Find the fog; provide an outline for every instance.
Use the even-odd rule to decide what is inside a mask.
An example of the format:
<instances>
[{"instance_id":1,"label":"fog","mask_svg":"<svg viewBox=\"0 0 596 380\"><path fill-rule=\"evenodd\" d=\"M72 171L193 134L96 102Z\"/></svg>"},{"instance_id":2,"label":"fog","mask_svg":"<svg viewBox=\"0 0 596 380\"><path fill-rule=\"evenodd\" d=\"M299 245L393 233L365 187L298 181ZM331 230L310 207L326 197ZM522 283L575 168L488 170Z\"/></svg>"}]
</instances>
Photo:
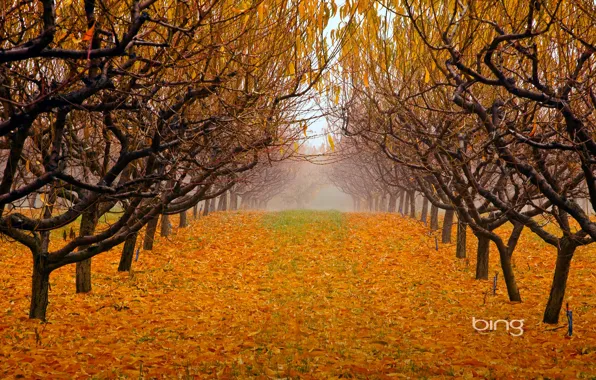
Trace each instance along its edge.
<instances>
[{"instance_id":1,"label":"fog","mask_svg":"<svg viewBox=\"0 0 596 380\"><path fill-rule=\"evenodd\" d=\"M330 184L322 184L320 188L315 193L310 200L309 200L300 208L318 210L328 210L332 209L346 212L353 211L353 203L351 197L341 191L336 187ZM273 198L269 203L267 209L273 211L299 208L297 204L294 202L288 202L287 197L283 195L280 195Z\"/></svg>"}]
</instances>

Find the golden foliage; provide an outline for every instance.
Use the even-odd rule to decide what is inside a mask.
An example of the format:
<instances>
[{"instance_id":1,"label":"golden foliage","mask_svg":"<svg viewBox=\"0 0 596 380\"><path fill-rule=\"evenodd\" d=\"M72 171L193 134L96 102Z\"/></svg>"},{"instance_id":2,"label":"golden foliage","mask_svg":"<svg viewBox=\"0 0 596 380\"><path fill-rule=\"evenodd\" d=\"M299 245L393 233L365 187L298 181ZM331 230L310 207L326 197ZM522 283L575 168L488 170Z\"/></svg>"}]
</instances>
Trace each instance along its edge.
<instances>
[{"instance_id":1,"label":"golden foliage","mask_svg":"<svg viewBox=\"0 0 596 380\"><path fill-rule=\"evenodd\" d=\"M594 307L596 251L591 247L579 251L574 259L567 294L575 315L575 335L566 339L565 328L555 329L540 322L553 270L552 250L528 232L523 235L515 255L516 272L525 303L510 304L499 276L497 296L485 295L491 284L473 280L474 261L456 261L452 245L445 245L435 252L434 239L419 222L387 214L354 214L295 212L277 214L247 213L215 213L178 232L169 240L159 239L153 252L142 252L131 273L116 273L120 253L118 248L93 260L94 291L86 295L74 295L74 267L63 267L52 275L48 324L27 319L30 274L22 262L30 259L25 250L7 242L0 243L0 375L33 378L173 378L248 378L338 378L443 377L466 378L569 378L596 374L596 315ZM512 337L503 330L482 334L472 330L471 317L490 319L525 319L524 336ZM491 274L499 269L495 253L491 259ZM469 256L475 247L470 234Z\"/></svg>"}]
</instances>

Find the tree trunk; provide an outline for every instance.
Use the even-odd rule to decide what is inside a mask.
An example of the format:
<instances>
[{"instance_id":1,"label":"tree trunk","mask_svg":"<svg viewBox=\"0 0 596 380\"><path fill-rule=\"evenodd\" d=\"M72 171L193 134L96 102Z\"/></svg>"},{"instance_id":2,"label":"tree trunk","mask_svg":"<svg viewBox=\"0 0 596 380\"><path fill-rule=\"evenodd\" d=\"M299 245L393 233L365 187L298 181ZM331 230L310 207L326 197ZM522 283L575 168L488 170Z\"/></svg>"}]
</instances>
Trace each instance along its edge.
<instances>
[{"instance_id":1,"label":"tree trunk","mask_svg":"<svg viewBox=\"0 0 596 380\"><path fill-rule=\"evenodd\" d=\"M77 263L76 264L76 293L87 293L92 290L91 281L91 258ZM79 237L93 235L97 224L97 205L91 207L88 211L83 213L79 233ZM79 251L86 249L87 245L78 247Z\"/></svg>"},{"instance_id":2,"label":"tree trunk","mask_svg":"<svg viewBox=\"0 0 596 380\"><path fill-rule=\"evenodd\" d=\"M229 209L233 211L237 210L238 206L238 197L236 193L234 192L230 192L230 205Z\"/></svg>"},{"instance_id":3,"label":"tree trunk","mask_svg":"<svg viewBox=\"0 0 596 380\"><path fill-rule=\"evenodd\" d=\"M393 213L396 211L396 195L392 193L389 195L388 208L388 212Z\"/></svg>"},{"instance_id":4,"label":"tree trunk","mask_svg":"<svg viewBox=\"0 0 596 380\"><path fill-rule=\"evenodd\" d=\"M209 199L205 200L205 201L203 213L203 216L207 216L209 214L210 206L210 199Z\"/></svg>"},{"instance_id":5,"label":"tree trunk","mask_svg":"<svg viewBox=\"0 0 596 380\"><path fill-rule=\"evenodd\" d=\"M193 206L193 219L196 220L198 219L198 213L199 211L198 206L199 208L198 203Z\"/></svg>"},{"instance_id":6,"label":"tree trunk","mask_svg":"<svg viewBox=\"0 0 596 380\"><path fill-rule=\"evenodd\" d=\"M410 197L410 217L414 219L416 218L416 208L415 201L416 203L415 196L415 191L411 191Z\"/></svg>"},{"instance_id":7,"label":"tree trunk","mask_svg":"<svg viewBox=\"0 0 596 380\"><path fill-rule=\"evenodd\" d=\"M171 233L171 225L169 217L170 216L166 214L162 214L161 221L160 234L162 237L166 237L170 235Z\"/></svg>"},{"instance_id":8,"label":"tree trunk","mask_svg":"<svg viewBox=\"0 0 596 380\"><path fill-rule=\"evenodd\" d=\"M483 236L477 236L478 240L477 255L476 279L481 279L488 280L489 265L489 261L490 239Z\"/></svg>"},{"instance_id":9,"label":"tree trunk","mask_svg":"<svg viewBox=\"0 0 596 380\"><path fill-rule=\"evenodd\" d=\"M143 246L143 250L152 250L155 237L156 230L157 228L158 220L157 216L156 216L148 222L145 231Z\"/></svg>"},{"instance_id":10,"label":"tree trunk","mask_svg":"<svg viewBox=\"0 0 596 380\"><path fill-rule=\"evenodd\" d=\"M218 211L226 211L227 209L227 192L224 192L219 198Z\"/></svg>"},{"instance_id":11,"label":"tree trunk","mask_svg":"<svg viewBox=\"0 0 596 380\"><path fill-rule=\"evenodd\" d=\"M555 271L549 297L543 318L543 323L553 324L557 324L564 299L570 266L576 248L577 247L566 239L561 239L559 243Z\"/></svg>"},{"instance_id":12,"label":"tree trunk","mask_svg":"<svg viewBox=\"0 0 596 380\"><path fill-rule=\"evenodd\" d=\"M29 318L34 319L39 319L45 322L48 303L49 279L50 272L45 269L45 259L40 254L34 254L34 261L32 277L32 288L31 297Z\"/></svg>"},{"instance_id":13,"label":"tree trunk","mask_svg":"<svg viewBox=\"0 0 596 380\"><path fill-rule=\"evenodd\" d=\"M126 240L123 248L119 265L118 270L119 272L123 272L130 271L133 259L134 254L134 250L136 243L138 233L134 233L129 235Z\"/></svg>"},{"instance_id":14,"label":"tree trunk","mask_svg":"<svg viewBox=\"0 0 596 380\"><path fill-rule=\"evenodd\" d=\"M514 227L510 236L508 240L508 249L509 255L511 258L514 251L522 232L524 228L524 224L517 222L512 222L512 223Z\"/></svg>"},{"instance_id":15,"label":"tree trunk","mask_svg":"<svg viewBox=\"0 0 596 380\"><path fill-rule=\"evenodd\" d=\"M186 228L188 225L187 214L187 210L183 211L179 214L179 228Z\"/></svg>"},{"instance_id":16,"label":"tree trunk","mask_svg":"<svg viewBox=\"0 0 596 380\"><path fill-rule=\"evenodd\" d=\"M428 206L429 202L427 198L425 197L424 196L423 201L421 215L421 220L425 225L427 222Z\"/></svg>"},{"instance_id":17,"label":"tree trunk","mask_svg":"<svg viewBox=\"0 0 596 380\"><path fill-rule=\"evenodd\" d=\"M466 250L466 237L467 225L458 217L457 232L456 258L466 258L467 255Z\"/></svg>"},{"instance_id":18,"label":"tree trunk","mask_svg":"<svg viewBox=\"0 0 596 380\"><path fill-rule=\"evenodd\" d=\"M213 198L210 203L209 212L214 212L216 209L216 202L215 198Z\"/></svg>"},{"instance_id":19,"label":"tree trunk","mask_svg":"<svg viewBox=\"0 0 596 380\"><path fill-rule=\"evenodd\" d=\"M76 263L76 293L87 293L91 291L91 258L83 261Z\"/></svg>"},{"instance_id":20,"label":"tree trunk","mask_svg":"<svg viewBox=\"0 0 596 380\"><path fill-rule=\"evenodd\" d=\"M409 210L411 194L408 190L407 192L406 190L404 198L404 202L403 215L406 216L409 214Z\"/></svg>"},{"instance_id":21,"label":"tree trunk","mask_svg":"<svg viewBox=\"0 0 596 380\"><path fill-rule=\"evenodd\" d=\"M438 230L439 226L438 219L439 208L433 205L431 206L430 217L430 228L433 232L434 231Z\"/></svg>"},{"instance_id":22,"label":"tree trunk","mask_svg":"<svg viewBox=\"0 0 596 380\"><path fill-rule=\"evenodd\" d=\"M452 228L453 224L454 210L446 210L444 217L443 223L442 234L442 243L446 244L451 243L451 236Z\"/></svg>"},{"instance_id":23,"label":"tree trunk","mask_svg":"<svg viewBox=\"0 0 596 380\"><path fill-rule=\"evenodd\" d=\"M512 266L508 250L504 249L505 250L499 250L500 260L504 278L506 285L508 293L509 299L512 302L521 302L519 290L516 283Z\"/></svg>"},{"instance_id":24,"label":"tree trunk","mask_svg":"<svg viewBox=\"0 0 596 380\"><path fill-rule=\"evenodd\" d=\"M403 209L404 211L405 194L405 191L403 190L402 189L399 193L398 206L398 212L402 215L404 214Z\"/></svg>"}]
</instances>

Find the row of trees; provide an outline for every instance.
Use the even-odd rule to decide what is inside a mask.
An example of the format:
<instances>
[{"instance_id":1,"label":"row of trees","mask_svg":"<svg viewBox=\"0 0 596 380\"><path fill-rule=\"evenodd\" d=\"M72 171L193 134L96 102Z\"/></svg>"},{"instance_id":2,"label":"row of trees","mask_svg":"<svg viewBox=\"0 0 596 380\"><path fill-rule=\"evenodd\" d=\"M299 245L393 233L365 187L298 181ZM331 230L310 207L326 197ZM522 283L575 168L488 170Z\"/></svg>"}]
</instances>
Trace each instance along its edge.
<instances>
[{"instance_id":1,"label":"row of trees","mask_svg":"<svg viewBox=\"0 0 596 380\"><path fill-rule=\"evenodd\" d=\"M392 196L392 191L418 191L435 207L446 210L445 219L458 215L460 229L467 225L478 239L477 278L488 278L488 248L491 243L496 247L510 301L522 301L511 260L520 234L525 227L556 249L556 267L543 320L547 323L558 323L571 262L577 247L592 243L596 237L596 224L591 220L587 202L593 210L596 203L595 156L596 151L595 128L596 97L592 88L596 79L595 38L591 32L596 12L595 3L588 1L449 1L403 0L370 4L366 13L359 18L359 27L350 24L344 28L349 37L343 48L331 87L328 103L348 145L360 147L366 154L359 153L342 165L376 181L373 188L367 180L347 183L340 172L334 177L339 186L372 205L374 197ZM512 224L508 237L494 231L505 224Z\"/></svg>"},{"instance_id":2,"label":"row of trees","mask_svg":"<svg viewBox=\"0 0 596 380\"><path fill-rule=\"evenodd\" d=\"M279 0L245 1L213 0L160 0L10 1L3 3L0 24L0 234L30 249L33 265L30 318L46 319L50 273L59 268L76 262L76 292L91 291L91 258L124 243L122 268L129 268L139 230L145 229L144 247L151 248L159 217L175 214L184 213L201 202L212 200L232 190L231 205L242 195L250 205L258 186L276 181L267 165L291 156L296 142L306 129L300 113L326 70L333 48L327 46L323 32L337 8L334 2ZM72 228L76 220L80 231L69 239L57 238L59 229Z\"/></svg>"}]
</instances>

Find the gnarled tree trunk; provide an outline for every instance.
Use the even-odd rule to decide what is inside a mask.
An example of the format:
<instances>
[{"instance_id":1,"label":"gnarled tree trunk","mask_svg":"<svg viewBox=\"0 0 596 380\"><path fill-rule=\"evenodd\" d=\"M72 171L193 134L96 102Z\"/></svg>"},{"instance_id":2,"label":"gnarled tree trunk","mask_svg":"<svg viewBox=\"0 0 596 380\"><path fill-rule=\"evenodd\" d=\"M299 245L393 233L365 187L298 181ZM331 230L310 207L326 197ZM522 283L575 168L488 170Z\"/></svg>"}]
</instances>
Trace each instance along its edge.
<instances>
[{"instance_id":1,"label":"gnarled tree trunk","mask_svg":"<svg viewBox=\"0 0 596 380\"><path fill-rule=\"evenodd\" d=\"M423 201L421 215L421 221L426 224L427 222L428 206L429 202L427 198L425 197L424 196Z\"/></svg>"},{"instance_id":2,"label":"gnarled tree trunk","mask_svg":"<svg viewBox=\"0 0 596 380\"><path fill-rule=\"evenodd\" d=\"M511 259L507 247L503 245L498 246L501 267L503 272L503 277L506 284L509 300L513 302L521 302L521 297L516 283L514 274L513 269L511 263Z\"/></svg>"},{"instance_id":3,"label":"gnarled tree trunk","mask_svg":"<svg viewBox=\"0 0 596 380\"><path fill-rule=\"evenodd\" d=\"M438 214L439 210L438 209L435 205L431 205L430 218L430 228L433 232L434 231L438 230L439 226L438 219Z\"/></svg>"},{"instance_id":4,"label":"gnarled tree trunk","mask_svg":"<svg viewBox=\"0 0 596 380\"><path fill-rule=\"evenodd\" d=\"M566 239L561 239L557 251L557 257L554 275L552 283L549 297L543 318L543 323L553 324L557 324L564 299L569 272L572 259L577 246Z\"/></svg>"},{"instance_id":5,"label":"gnarled tree trunk","mask_svg":"<svg viewBox=\"0 0 596 380\"><path fill-rule=\"evenodd\" d=\"M477 236L478 241L477 254L476 279L480 279L487 280L489 273L489 262L490 240L488 237L481 236Z\"/></svg>"},{"instance_id":6,"label":"gnarled tree trunk","mask_svg":"<svg viewBox=\"0 0 596 380\"><path fill-rule=\"evenodd\" d=\"M33 255L34 265L33 264L32 283L32 289L30 307L29 318L38 319L45 321L48 303L49 281L50 272L46 269L46 259L38 253Z\"/></svg>"},{"instance_id":7,"label":"gnarled tree trunk","mask_svg":"<svg viewBox=\"0 0 596 380\"><path fill-rule=\"evenodd\" d=\"M523 224L518 222L512 221L513 226L514 226L511 234L508 240L508 248L509 256L512 257L513 253L518 242L522 232L524 228Z\"/></svg>"},{"instance_id":8,"label":"gnarled tree trunk","mask_svg":"<svg viewBox=\"0 0 596 380\"><path fill-rule=\"evenodd\" d=\"M446 210L443 222L442 235L442 243L447 244L447 243L451 243L451 236L453 221L454 214L454 210Z\"/></svg>"},{"instance_id":9,"label":"gnarled tree trunk","mask_svg":"<svg viewBox=\"0 0 596 380\"><path fill-rule=\"evenodd\" d=\"M153 218L147 223L147 225L145 231L144 239L143 244L143 249L146 250L152 250L154 241L155 239L155 235L158 223L158 218L157 216Z\"/></svg>"},{"instance_id":10,"label":"gnarled tree trunk","mask_svg":"<svg viewBox=\"0 0 596 380\"><path fill-rule=\"evenodd\" d=\"M224 192L219 198L218 211L226 211L227 209L227 192Z\"/></svg>"},{"instance_id":11,"label":"gnarled tree trunk","mask_svg":"<svg viewBox=\"0 0 596 380\"><path fill-rule=\"evenodd\" d=\"M410 202L410 217L414 219L416 218L416 207L415 202L416 204L415 195L415 191L411 191L410 194L409 198Z\"/></svg>"},{"instance_id":12,"label":"gnarled tree trunk","mask_svg":"<svg viewBox=\"0 0 596 380\"><path fill-rule=\"evenodd\" d=\"M76 263L76 293L86 293L92 291L91 278L91 259L87 259ZM97 206L93 206L88 210L82 214L79 236L86 236L93 235L97 224ZM78 247L79 251L87 248L87 245Z\"/></svg>"},{"instance_id":13,"label":"gnarled tree trunk","mask_svg":"<svg viewBox=\"0 0 596 380\"><path fill-rule=\"evenodd\" d=\"M396 203L397 199L395 194L391 193L389 196L388 205L388 212L393 213L396 211Z\"/></svg>"},{"instance_id":14,"label":"gnarled tree trunk","mask_svg":"<svg viewBox=\"0 0 596 380\"><path fill-rule=\"evenodd\" d=\"M138 234L134 233L129 235L125 241L123 248L119 265L118 270L120 272L130 271L133 259L134 254L134 250Z\"/></svg>"},{"instance_id":15,"label":"gnarled tree trunk","mask_svg":"<svg viewBox=\"0 0 596 380\"><path fill-rule=\"evenodd\" d=\"M165 214L163 214L161 218L161 222L160 233L161 236L166 237L170 235L171 233L171 223L169 217L169 215Z\"/></svg>"},{"instance_id":16,"label":"gnarled tree trunk","mask_svg":"<svg viewBox=\"0 0 596 380\"><path fill-rule=\"evenodd\" d=\"M467 255L466 250L466 244L467 236L466 238L467 225L458 217L457 232L456 258L466 258Z\"/></svg>"},{"instance_id":17,"label":"gnarled tree trunk","mask_svg":"<svg viewBox=\"0 0 596 380\"><path fill-rule=\"evenodd\" d=\"M230 192L230 204L229 209L233 211L237 210L238 208L238 195L234 192Z\"/></svg>"},{"instance_id":18,"label":"gnarled tree trunk","mask_svg":"<svg viewBox=\"0 0 596 380\"><path fill-rule=\"evenodd\" d=\"M179 228L184 228L188 226L187 213L186 209L185 211L182 211L179 215Z\"/></svg>"}]
</instances>

